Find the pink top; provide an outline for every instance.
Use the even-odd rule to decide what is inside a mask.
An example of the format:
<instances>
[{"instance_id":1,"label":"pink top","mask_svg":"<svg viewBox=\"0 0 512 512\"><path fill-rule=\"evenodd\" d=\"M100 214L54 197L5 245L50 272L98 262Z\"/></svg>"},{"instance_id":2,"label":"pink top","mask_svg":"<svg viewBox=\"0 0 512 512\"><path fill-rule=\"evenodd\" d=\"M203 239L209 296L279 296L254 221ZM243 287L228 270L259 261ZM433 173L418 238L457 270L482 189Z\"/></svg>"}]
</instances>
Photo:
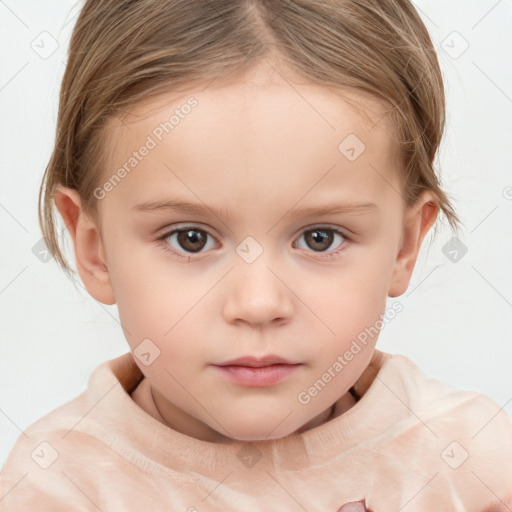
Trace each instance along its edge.
<instances>
[{"instance_id":1,"label":"pink top","mask_svg":"<svg viewBox=\"0 0 512 512\"><path fill-rule=\"evenodd\" d=\"M223 444L202 441L175 431L154 418L137 405L130 396L143 377L130 352L99 365L89 378L87 390L35 422L19 437L0 474L0 512L36 511L101 511L105 512L138 511L335 512L343 511L404 512L421 511L508 512L512 511L512 420L493 400L479 393L455 390L436 380L426 378L410 359L376 350L371 363L353 387L359 401L346 412L315 428L277 440Z\"/></svg>"}]
</instances>

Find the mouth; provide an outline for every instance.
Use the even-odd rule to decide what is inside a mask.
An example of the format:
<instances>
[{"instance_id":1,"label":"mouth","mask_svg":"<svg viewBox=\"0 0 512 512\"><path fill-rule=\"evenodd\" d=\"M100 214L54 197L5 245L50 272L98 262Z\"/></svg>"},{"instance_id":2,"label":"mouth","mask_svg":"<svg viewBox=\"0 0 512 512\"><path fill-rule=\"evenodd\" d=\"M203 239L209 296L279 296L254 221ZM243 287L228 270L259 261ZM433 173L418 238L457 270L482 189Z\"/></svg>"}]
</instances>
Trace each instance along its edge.
<instances>
[{"instance_id":1,"label":"mouth","mask_svg":"<svg viewBox=\"0 0 512 512\"><path fill-rule=\"evenodd\" d=\"M286 359L276 355L272 354L260 357L252 356L246 356L215 364L220 367L231 366L238 366L258 368L263 367L267 367L275 365L292 365L301 364Z\"/></svg>"},{"instance_id":2,"label":"mouth","mask_svg":"<svg viewBox=\"0 0 512 512\"><path fill-rule=\"evenodd\" d=\"M239 385L253 387L268 387L279 383L285 380L294 374L303 364L297 363L285 363L279 362L270 364L262 361L246 361L245 364L240 364L240 359L237 364L229 364L213 365L221 375L224 378Z\"/></svg>"}]
</instances>

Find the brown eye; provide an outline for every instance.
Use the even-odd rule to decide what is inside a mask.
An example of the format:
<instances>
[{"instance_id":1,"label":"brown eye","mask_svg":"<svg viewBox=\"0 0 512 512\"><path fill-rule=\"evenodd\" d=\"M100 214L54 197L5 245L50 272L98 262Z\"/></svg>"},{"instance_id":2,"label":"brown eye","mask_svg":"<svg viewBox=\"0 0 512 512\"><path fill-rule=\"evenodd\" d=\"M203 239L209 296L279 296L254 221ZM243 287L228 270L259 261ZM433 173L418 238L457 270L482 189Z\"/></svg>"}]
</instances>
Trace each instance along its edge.
<instances>
[{"instance_id":1,"label":"brown eye","mask_svg":"<svg viewBox=\"0 0 512 512\"><path fill-rule=\"evenodd\" d=\"M339 240L338 245L334 247L335 251L341 246L345 240L345 238L339 230L332 228L315 228L303 232L299 240L304 239L306 247L302 248L310 249L316 252L326 252L335 242L337 237Z\"/></svg>"},{"instance_id":2,"label":"brown eye","mask_svg":"<svg viewBox=\"0 0 512 512\"><path fill-rule=\"evenodd\" d=\"M323 251L329 248L332 243L334 236L329 230L316 230L312 231L305 232L305 237L306 243L309 247L316 251Z\"/></svg>"},{"instance_id":3,"label":"brown eye","mask_svg":"<svg viewBox=\"0 0 512 512\"><path fill-rule=\"evenodd\" d=\"M164 249L171 251L179 256L184 256L196 253L204 252L209 249L215 247L215 240L213 236L205 230L190 226L179 229L171 230L159 238L159 242L163 243Z\"/></svg>"},{"instance_id":4,"label":"brown eye","mask_svg":"<svg viewBox=\"0 0 512 512\"><path fill-rule=\"evenodd\" d=\"M201 250L206 244L208 234L200 230L189 230L181 231L176 232L178 233L177 240L180 246L185 250L191 252L197 252Z\"/></svg>"}]
</instances>

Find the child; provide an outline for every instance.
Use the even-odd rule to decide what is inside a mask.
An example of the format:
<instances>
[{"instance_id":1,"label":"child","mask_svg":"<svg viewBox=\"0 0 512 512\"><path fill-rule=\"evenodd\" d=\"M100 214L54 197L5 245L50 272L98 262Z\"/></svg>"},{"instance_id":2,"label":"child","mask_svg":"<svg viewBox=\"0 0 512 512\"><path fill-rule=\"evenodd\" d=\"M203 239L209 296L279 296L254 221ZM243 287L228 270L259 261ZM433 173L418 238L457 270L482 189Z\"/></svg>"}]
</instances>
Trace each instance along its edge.
<instances>
[{"instance_id":1,"label":"child","mask_svg":"<svg viewBox=\"0 0 512 512\"><path fill-rule=\"evenodd\" d=\"M399 301L386 308L386 297L398 297L406 291L423 241L441 210L455 230L459 221L432 167L444 127L444 91L438 62L426 28L408 0L164 0L86 0L74 30L61 92L56 143L40 192L40 223L51 253L69 274L72 270L60 252L52 208L55 204L72 238L78 273L91 296L105 304L116 304L130 351L97 367L83 393L31 425L18 440L1 472L1 511L347 511L504 511L512 509L512 423L495 402L476 392L458 391L427 377L405 356L387 354L375 348L381 326L400 311Z\"/></svg>"}]
</instances>

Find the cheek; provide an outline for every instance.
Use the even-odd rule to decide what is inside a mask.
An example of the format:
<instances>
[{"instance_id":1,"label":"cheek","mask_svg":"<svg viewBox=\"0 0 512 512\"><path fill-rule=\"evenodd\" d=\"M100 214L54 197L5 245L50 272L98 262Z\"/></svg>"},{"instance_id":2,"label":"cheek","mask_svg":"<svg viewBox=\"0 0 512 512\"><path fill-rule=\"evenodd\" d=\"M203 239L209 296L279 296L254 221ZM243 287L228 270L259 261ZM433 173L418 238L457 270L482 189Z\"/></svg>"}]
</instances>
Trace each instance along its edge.
<instances>
[{"instance_id":1,"label":"cheek","mask_svg":"<svg viewBox=\"0 0 512 512\"><path fill-rule=\"evenodd\" d=\"M343 364L343 379L336 380L340 386L345 382L354 382L371 358L382 324L382 315L386 308L387 289L390 261L389 252L379 250L374 246L371 251L367 247L361 249L353 259L327 279L323 279L321 283L317 282L323 292L316 295L315 302L311 304L311 308L319 316L323 323L318 322L318 340L323 348L317 355L319 362L318 368L323 372L335 363L338 357L347 354L347 362ZM339 391L336 385L331 393ZM302 293L307 293L304 287Z\"/></svg>"},{"instance_id":2,"label":"cheek","mask_svg":"<svg viewBox=\"0 0 512 512\"><path fill-rule=\"evenodd\" d=\"M322 294L316 294L317 309L324 312L331 320L332 325L336 325L344 329L348 326L365 326L369 322L374 323L377 317L385 308L390 270L390 257L372 250L365 254L361 253L351 256L352 261L335 272L327 279L323 279Z\"/></svg>"},{"instance_id":3,"label":"cheek","mask_svg":"<svg viewBox=\"0 0 512 512\"><path fill-rule=\"evenodd\" d=\"M166 262L165 255L155 257L156 252L142 251L138 253L131 252L129 257L120 258L114 261L110 272L120 318L126 338L133 352L143 340L148 339L155 343L161 353L159 362L174 361L185 352L192 354L196 348L200 353L200 347L196 340L200 340L200 333L208 329L208 320L204 314L203 308L208 292L218 278L215 274L211 276L189 272L182 266Z\"/></svg>"}]
</instances>

